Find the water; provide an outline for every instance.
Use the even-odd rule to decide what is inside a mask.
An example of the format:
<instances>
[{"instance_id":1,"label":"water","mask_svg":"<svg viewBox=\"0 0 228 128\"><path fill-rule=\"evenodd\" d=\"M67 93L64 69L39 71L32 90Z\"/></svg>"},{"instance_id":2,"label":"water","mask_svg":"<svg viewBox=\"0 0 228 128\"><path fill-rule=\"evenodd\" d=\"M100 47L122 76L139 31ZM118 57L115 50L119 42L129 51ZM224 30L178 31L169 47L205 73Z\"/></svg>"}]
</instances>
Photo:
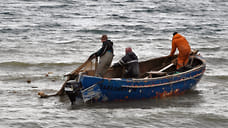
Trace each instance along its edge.
<instances>
[{"instance_id":1,"label":"water","mask_svg":"<svg viewBox=\"0 0 228 128\"><path fill-rule=\"evenodd\" d=\"M0 127L22 128L41 127L49 128L60 127L114 127L118 128L127 127L158 127L156 128L169 127L206 128L210 127L222 128L228 126L228 67L228 2L224 0L152 0L85 0L81 1L77 0L6 0L0 2L0 96ZM130 45L141 60L168 55L170 51L172 35L173 31L177 31L186 37L193 49L198 49L207 62L207 69L204 76L195 90L182 96L170 97L162 99L124 102L118 103L112 103L71 106L67 97L53 97L46 99L39 99L37 92L42 91L49 93L55 93L60 88L64 81L63 76L65 73L70 72L76 68L86 60L88 56L97 50L101 47L100 36L106 33L114 43L115 56L113 62L118 61L124 54L124 48ZM31 80L31 84L26 82Z\"/></svg>"}]
</instances>

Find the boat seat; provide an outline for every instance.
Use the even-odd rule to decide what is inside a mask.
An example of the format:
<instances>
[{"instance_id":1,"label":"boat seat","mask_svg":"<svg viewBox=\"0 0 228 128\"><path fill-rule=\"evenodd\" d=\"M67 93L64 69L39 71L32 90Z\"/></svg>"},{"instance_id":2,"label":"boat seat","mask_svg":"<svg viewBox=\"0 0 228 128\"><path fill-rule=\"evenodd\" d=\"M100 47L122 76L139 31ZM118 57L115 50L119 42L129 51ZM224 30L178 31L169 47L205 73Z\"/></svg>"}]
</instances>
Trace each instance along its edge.
<instances>
[{"instance_id":1,"label":"boat seat","mask_svg":"<svg viewBox=\"0 0 228 128\"><path fill-rule=\"evenodd\" d=\"M167 75L167 72L151 71L145 73L146 77L144 78L150 78L159 77Z\"/></svg>"}]
</instances>

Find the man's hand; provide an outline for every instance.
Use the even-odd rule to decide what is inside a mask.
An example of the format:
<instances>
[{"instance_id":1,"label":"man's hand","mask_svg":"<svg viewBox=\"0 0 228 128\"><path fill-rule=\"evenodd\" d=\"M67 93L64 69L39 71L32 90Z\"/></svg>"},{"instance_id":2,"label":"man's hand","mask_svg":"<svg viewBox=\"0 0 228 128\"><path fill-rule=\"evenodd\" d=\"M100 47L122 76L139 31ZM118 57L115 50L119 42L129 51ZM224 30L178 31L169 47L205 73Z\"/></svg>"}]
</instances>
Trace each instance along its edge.
<instances>
[{"instance_id":1,"label":"man's hand","mask_svg":"<svg viewBox=\"0 0 228 128\"><path fill-rule=\"evenodd\" d=\"M94 53L90 55L89 59L91 60L95 58L96 56Z\"/></svg>"},{"instance_id":2,"label":"man's hand","mask_svg":"<svg viewBox=\"0 0 228 128\"><path fill-rule=\"evenodd\" d=\"M119 67L121 66L117 63L114 64L110 67L113 68Z\"/></svg>"},{"instance_id":3,"label":"man's hand","mask_svg":"<svg viewBox=\"0 0 228 128\"><path fill-rule=\"evenodd\" d=\"M177 65L177 59L173 59L171 62L175 65Z\"/></svg>"}]
</instances>

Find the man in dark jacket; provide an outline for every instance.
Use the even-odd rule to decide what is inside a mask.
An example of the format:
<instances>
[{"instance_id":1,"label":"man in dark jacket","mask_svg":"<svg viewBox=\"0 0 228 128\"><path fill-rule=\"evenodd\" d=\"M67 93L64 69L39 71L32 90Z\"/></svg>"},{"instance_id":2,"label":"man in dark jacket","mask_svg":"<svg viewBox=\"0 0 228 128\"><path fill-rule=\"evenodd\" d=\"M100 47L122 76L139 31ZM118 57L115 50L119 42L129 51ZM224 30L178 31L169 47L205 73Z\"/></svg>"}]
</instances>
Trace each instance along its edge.
<instances>
[{"instance_id":1,"label":"man in dark jacket","mask_svg":"<svg viewBox=\"0 0 228 128\"><path fill-rule=\"evenodd\" d=\"M92 59L96 57L100 57L100 58L97 68L95 75L96 76L103 77L107 71L109 67L111 64L113 57L113 42L109 40L108 39L107 35L102 35L101 40L102 44L103 42L102 48L101 48L96 52L91 55L90 54L90 59Z\"/></svg>"},{"instance_id":2,"label":"man in dark jacket","mask_svg":"<svg viewBox=\"0 0 228 128\"><path fill-rule=\"evenodd\" d=\"M125 49L125 56L121 58L121 60L117 63L115 63L112 67L114 68L120 66L126 67L125 68L125 72L124 77L127 78L138 78L139 76L139 67L138 58L135 53L134 53L130 47L129 47Z\"/></svg>"}]
</instances>

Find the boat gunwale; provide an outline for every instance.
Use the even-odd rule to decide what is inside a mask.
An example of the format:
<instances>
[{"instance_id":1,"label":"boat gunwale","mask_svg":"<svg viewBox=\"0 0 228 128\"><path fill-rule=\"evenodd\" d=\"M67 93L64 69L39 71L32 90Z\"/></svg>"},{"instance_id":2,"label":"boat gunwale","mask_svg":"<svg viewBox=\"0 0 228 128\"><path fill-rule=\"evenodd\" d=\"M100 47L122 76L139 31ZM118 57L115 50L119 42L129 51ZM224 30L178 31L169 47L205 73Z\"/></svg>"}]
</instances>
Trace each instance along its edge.
<instances>
[{"instance_id":1,"label":"boat gunwale","mask_svg":"<svg viewBox=\"0 0 228 128\"><path fill-rule=\"evenodd\" d=\"M195 75L191 77L191 76L187 78L183 78L179 80L167 82L162 83L158 84L146 85L139 86L137 85L135 86L136 85L131 86L133 85L123 85L120 87L131 88L148 88L161 86L173 84L188 80L193 79L202 75L203 75L203 72L200 73Z\"/></svg>"},{"instance_id":2,"label":"boat gunwale","mask_svg":"<svg viewBox=\"0 0 228 128\"><path fill-rule=\"evenodd\" d=\"M107 80L122 81L130 81L134 82L147 81L156 80L168 78L172 77L176 77L181 76L181 75L190 73L190 72L198 70L205 67L206 66L205 61L205 60L199 57L199 55L197 56L193 56L198 59L202 62L202 64L191 69L187 71L183 72L181 72L177 74L168 75L159 77L149 78L129 78L131 79L125 78L115 78L99 77L87 75L82 75L85 76L96 78ZM204 71L202 72L199 74L204 73Z\"/></svg>"}]
</instances>

